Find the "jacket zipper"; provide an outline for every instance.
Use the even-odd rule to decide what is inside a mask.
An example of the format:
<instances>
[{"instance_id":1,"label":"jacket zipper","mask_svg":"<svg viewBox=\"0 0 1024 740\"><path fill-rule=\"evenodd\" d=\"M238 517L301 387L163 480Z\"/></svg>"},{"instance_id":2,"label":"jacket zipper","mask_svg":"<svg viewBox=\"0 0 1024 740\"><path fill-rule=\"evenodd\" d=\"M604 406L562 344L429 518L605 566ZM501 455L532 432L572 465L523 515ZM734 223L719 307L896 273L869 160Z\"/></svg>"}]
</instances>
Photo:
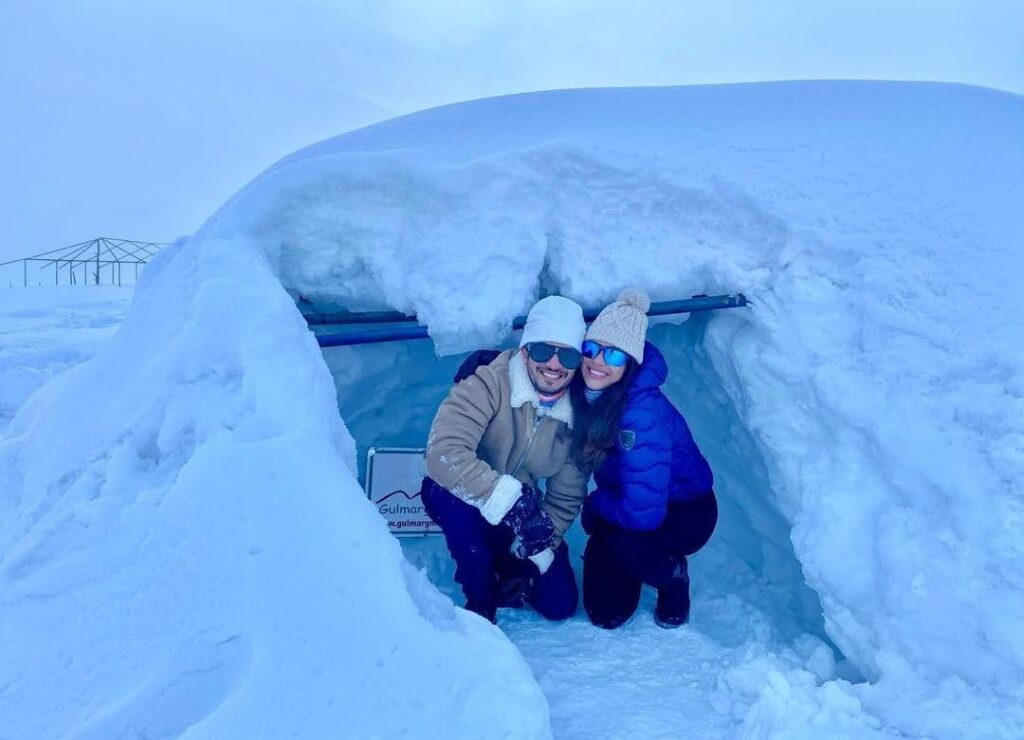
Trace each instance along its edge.
<instances>
[{"instance_id":1,"label":"jacket zipper","mask_svg":"<svg viewBox=\"0 0 1024 740\"><path fill-rule=\"evenodd\" d=\"M520 458L511 474L514 478L525 463L536 437L536 434L543 417L538 414L536 414L531 433L526 446Z\"/></svg>"}]
</instances>

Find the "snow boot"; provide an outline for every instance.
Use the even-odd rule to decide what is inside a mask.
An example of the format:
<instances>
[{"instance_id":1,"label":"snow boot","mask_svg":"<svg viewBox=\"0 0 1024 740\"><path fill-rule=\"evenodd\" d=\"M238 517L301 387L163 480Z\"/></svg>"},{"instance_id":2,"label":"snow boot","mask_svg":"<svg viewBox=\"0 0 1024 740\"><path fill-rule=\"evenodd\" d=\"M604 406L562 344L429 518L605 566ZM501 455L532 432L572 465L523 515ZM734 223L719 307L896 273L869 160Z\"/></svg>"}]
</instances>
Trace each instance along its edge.
<instances>
[{"instance_id":1,"label":"snow boot","mask_svg":"<svg viewBox=\"0 0 1024 740\"><path fill-rule=\"evenodd\" d=\"M667 629L675 628L687 623L689 618L690 604L688 568L684 557L675 567L671 580L657 589L657 599L654 615L655 621L658 626Z\"/></svg>"},{"instance_id":2,"label":"snow boot","mask_svg":"<svg viewBox=\"0 0 1024 740\"><path fill-rule=\"evenodd\" d=\"M496 624L496 607L492 604L484 604L468 600L464 607L468 611L474 612L491 622L492 624Z\"/></svg>"},{"instance_id":3,"label":"snow boot","mask_svg":"<svg viewBox=\"0 0 1024 740\"><path fill-rule=\"evenodd\" d=\"M506 576L499 575L496 590L498 607L513 608L523 608L526 604L526 596L531 585L529 580L516 575Z\"/></svg>"},{"instance_id":4,"label":"snow boot","mask_svg":"<svg viewBox=\"0 0 1024 740\"><path fill-rule=\"evenodd\" d=\"M664 615L656 608L654 614L654 620L657 625L664 629L675 629L687 623L689 615L688 611L682 615Z\"/></svg>"}]
</instances>

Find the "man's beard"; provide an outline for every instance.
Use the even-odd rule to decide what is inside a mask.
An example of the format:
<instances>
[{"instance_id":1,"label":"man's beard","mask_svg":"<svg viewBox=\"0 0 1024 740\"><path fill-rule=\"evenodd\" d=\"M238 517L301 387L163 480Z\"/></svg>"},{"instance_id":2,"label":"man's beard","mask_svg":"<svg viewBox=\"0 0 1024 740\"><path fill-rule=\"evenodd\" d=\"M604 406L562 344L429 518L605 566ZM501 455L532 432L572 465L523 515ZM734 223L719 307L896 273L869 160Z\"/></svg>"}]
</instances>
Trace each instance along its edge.
<instances>
[{"instance_id":1,"label":"man's beard","mask_svg":"<svg viewBox=\"0 0 1024 740\"><path fill-rule=\"evenodd\" d=\"M558 387L551 389L543 387L539 385L534 373L539 371L527 372L532 385L539 395L544 396L556 396L564 392L568 387L572 380L572 375L566 374L564 382Z\"/></svg>"}]
</instances>

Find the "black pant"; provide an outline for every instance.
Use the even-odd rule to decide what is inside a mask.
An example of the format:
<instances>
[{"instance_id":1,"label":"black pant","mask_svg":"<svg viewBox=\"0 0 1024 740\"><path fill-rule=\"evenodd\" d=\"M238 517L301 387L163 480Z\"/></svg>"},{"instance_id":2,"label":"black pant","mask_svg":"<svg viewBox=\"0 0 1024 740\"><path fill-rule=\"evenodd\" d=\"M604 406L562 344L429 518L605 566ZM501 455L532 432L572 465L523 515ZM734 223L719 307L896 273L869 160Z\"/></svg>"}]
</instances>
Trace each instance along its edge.
<instances>
[{"instance_id":1,"label":"black pant","mask_svg":"<svg viewBox=\"0 0 1024 740\"><path fill-rule=\"evenodd\" d=\"M600 520L587 543L584 555L583 586L583 603L591 622L597 626L610 629L620 626L632 616L638 605L643 583L658 588L657 617L670 624L681 624L688 619L690 606L688 569L686 558L699 550L707 543L717 523L718 509L714 493L710 492L695 499L671 503L664 521L657 529L650 531L627 530Z\"/></svg>"},{"instance_id":2,"label":"black pant","mask_svg":"<svg viewBox=\"0 0 1024 740\"><path fill-rule=\"evenodd\" d=\"M422 501L428 514L441 528L452 557L456 564L455 580L460 584L467 601L465 609L476 612L494 623L504 585L514 581L523 582L525 600L544 617L555 621L567 619L575 613L578 603L578 593L566 543L562 542L555 551L553 563L543 576L532 562L515 557L509 550L515 536L507 526L491 526L476 508L466 503L429 478L425 478L421 490Z\"/></svg>"}]
</instances>

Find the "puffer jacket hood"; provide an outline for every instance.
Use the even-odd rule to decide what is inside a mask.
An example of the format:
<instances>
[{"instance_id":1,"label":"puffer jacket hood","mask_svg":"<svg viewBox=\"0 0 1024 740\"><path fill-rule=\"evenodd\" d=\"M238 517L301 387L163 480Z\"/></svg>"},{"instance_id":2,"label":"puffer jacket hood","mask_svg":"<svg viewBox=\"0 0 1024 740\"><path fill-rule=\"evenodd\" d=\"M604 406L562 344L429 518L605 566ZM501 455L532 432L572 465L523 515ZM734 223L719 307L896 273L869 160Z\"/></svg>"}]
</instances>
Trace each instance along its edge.
<instances>
[{"instance_id":1,"label":"puffer jacket hood","mask_svg":"<svg viewBox=\"0 0 1024 740\"><path fill-rule=\"evenodd\" d=\"M660 350L650 342L646 342L644 346L644 361L638 368L628 392L631 395L635 395L658 388L666 382L668 375L668 368L666 360Z\"/></svg>"}]
</instances>

